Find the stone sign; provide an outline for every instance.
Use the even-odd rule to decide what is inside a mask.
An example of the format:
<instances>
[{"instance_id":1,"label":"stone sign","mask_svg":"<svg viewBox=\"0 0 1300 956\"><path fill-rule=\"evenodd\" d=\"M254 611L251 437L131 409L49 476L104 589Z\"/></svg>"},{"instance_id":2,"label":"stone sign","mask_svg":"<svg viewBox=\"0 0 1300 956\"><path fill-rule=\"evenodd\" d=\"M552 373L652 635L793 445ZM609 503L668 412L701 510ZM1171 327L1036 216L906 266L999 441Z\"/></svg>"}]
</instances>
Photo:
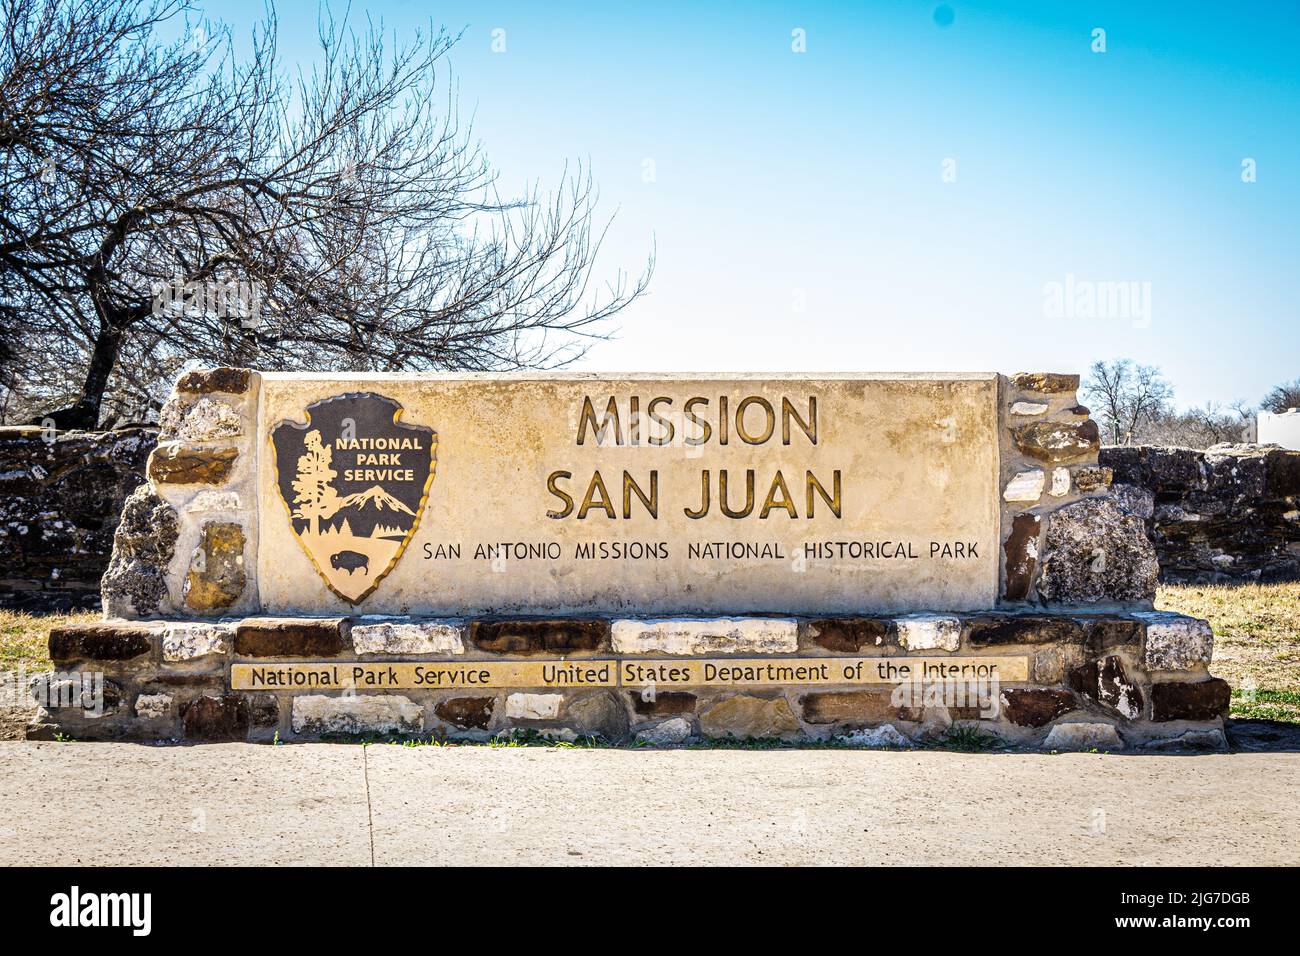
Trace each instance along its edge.
<instances>
[{"instance_id":1,"label":"stone sign","mask_svg":"<svg viewBox=\"0 0 1300 956\"><path fill-rule=\"evenodd\" d=\"M643 613L792 612L987 608L996 601L998 570L998 383L995 375L730 378L639 376L612 378L389 377L373 380L263 375L260 427L272 452L260 462L258 573L263 606L274 612L335 612L355 605L367 613L584 613L635 607Z\"/></svg>"},{"instance_id":2,"label":"stone sign","mask_svg":"<svg viewBox=\"0 0 1300 956\"><path fill-rule=\"evenodd\" d=\"M703 739L835 740L848 745L903 747L942 739L957 724L1007 745L1056 749L1221 748L1230 688L1208 673L1213 637L1206 622L1152 610L1157 564L1142 519L1111 493L1112 470L1098 466L1099 431L1075 396L1077 377L1057 374L754 376L296 375L215 368L185 374L165 407L146 482L126 499L103 589L105 622L55 627L49 638L54 670L33 683L41 705L32 735L161 740L308 740L385 735L485 740L500 734L668 745Z\"/></svg>"}]
</instances>

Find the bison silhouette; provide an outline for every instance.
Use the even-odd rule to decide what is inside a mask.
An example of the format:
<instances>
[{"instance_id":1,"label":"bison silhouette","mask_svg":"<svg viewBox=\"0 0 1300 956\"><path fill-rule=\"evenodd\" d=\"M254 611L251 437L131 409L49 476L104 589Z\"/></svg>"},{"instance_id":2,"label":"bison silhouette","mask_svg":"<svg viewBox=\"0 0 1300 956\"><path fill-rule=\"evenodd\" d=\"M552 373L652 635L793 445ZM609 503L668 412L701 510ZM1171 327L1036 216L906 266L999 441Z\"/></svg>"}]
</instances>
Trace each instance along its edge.
<instances>
[{"instance_id":1,"label":"bison silhouette","mask_svg":"<svg viewBox=\"0 0 1300 956\"><path fill-rule=\"evenodd\" d=\"M332 568L336 570L346 570L350 576L356 569L363 569L368 576L369 557L364 554L349 550L344 550L331 555L330 560Z\"/></svg>"}]
</instances>

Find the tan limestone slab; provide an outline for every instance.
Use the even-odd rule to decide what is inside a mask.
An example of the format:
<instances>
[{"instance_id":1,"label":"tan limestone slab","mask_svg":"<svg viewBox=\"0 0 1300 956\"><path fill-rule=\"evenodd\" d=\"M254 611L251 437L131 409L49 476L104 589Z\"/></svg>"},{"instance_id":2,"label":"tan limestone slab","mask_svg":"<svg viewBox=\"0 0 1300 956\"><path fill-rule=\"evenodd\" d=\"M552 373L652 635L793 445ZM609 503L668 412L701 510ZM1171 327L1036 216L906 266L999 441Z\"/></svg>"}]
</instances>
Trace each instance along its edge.
<instances>
[{"instance_id":1,"label":"tan limestone slab","mask_svg":"<svg viewBox=\"0 0 1300 956\"><path fill-rule=\"evenodd\" d=\"M258 586L268 613L470 615L605 613L611 615L894 612L987 609L995 603L999 552L999 381L994 373L937 375L685 376L298 375L271 373L262 378L256 443L259 523ZM276 483L268 432L281 421L304 422L307 405L353 392L373 392L400 403L402 420L437 432L437 467L414 536L379 587L355 607L329 590L294 534ZM625 443L598 442L592 429L577 443L585 398L599 420L614 397ZM732 511L744 511L748 471L754 472L755 505L748 517L726 517L717 503L722 470L729 474ZM830 493L837 470L841 477L841 517L814 492L814 516L807 517L808 472ZM784 400L806 419L813 398L817 405L816 445L791 417L789 445L783 439ZM702 431L683 416L685 403L696 396L709 401L692 409L713 427L709 442L687 446L681 438ZM624 475L650 495L653 471L659 480L657 518L628 489L629 517L624 518ZM767 405L774 413L773 437L757 445L740 440L733 414L747 400L747 435L764 436ZM576 515L599 471L616 517L594 504L582 519ZM805 551L806 544L871 543L860 558ZM649 441L668 432L649 417L649 404L660 397L657 413L674 424L674 439L663 446ZM773 486L780 471L797 518L779 505L758 517L766 500L785 501ZM631 444L631 397L640 398L641 443ZM686 515L701 504L703 474L709 474L710 511L698 519ZM573 512L561 518L566 505L547 483L575 499ZM614 557L631 549L658 557ZM727 445L720 443L723 420L729 421ZM731 417L719 414L725 397Z\"/></svg>"}]
</instances>

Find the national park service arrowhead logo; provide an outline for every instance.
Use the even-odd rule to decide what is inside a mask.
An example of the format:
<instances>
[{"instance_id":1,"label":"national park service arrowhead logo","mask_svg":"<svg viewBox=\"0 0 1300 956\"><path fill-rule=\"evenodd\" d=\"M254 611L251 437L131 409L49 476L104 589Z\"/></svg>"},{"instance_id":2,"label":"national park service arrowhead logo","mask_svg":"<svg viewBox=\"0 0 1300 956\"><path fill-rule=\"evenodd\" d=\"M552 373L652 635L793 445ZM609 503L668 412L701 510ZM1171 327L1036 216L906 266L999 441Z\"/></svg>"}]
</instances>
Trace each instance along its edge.
<instances>
[{"instance_id":1,"label":"national park service arrowhead logo","mask_svg":"<svg viewBox=\"0 0 1300 956\"><path fill-rule=\"evenodd\" d=\"M342 599L356 606L366 599L396 564L418 526L435 470L437 434L433 429L398 421L403 409L397 401L372 393L352 393L316 402L305 409L306 423L283 420L270 431L279 492L286 506L293 531L328 587Z\"/></svg>"}]
</instances>

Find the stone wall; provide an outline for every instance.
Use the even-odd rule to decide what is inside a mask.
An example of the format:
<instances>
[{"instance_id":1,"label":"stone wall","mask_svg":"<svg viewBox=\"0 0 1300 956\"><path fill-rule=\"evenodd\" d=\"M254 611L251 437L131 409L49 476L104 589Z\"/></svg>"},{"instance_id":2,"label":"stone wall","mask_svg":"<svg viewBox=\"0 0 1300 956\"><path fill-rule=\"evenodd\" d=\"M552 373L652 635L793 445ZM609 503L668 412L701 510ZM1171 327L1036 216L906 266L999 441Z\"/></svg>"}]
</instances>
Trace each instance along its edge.
<instances>
[{"instance_id":1,"label":"stone wall","mask_svg":"<svg viewBox=\"0 0 1300 956\"><path fill-rule=\"evenodd\" d=\"M1104 447L1099 462L1114 473L1114 498L1126 512L1144 520L1159 557L1161 579L1170 582L1214 583L1300 581L1300 452L1263 445L1222 446L1204 450L1139 446Z\"/></svg>"},{"instance_id":2,"label":"stone wall","mask_svg":"<svg viewBox=\"0 0 1300 956\"><path fill-rule=\"evenodd\" d=\"M483 741L496 734L527 732L564 741L590 736L612 743L679 744L694 740L837 740L847 745L908 747L943 738L956 722L1013 745L1054 750L1221 749L1230 689L1208 674L1213 640L1207 623L1175 614L1137 611L1130 614L1022 615L1001 613L810 619L752 618L659 621L594 619L445 621L255 617L222 622L112 622L55 628L49 640L56 673L37 678L35 690L43 705L28 734L40 738L62 733L77 739L244 741L430 737ZM345 674L359 661L381 679L391 666L454 666L471 671L490 666L562 663L576 673L630 660L639 671L636 679L621 665L587 687L530 686L526 677L510 687L394 688L331 686L237 689L231 669L253 667L273 672L303 661L336 666ZM933 682L901 696L890 686L850 684L837 678L861 659L907 664L920 656L960 663L978 659L1024 664L1019 680L1001 682L961 700L940 700ZM674 671L705 660L738 676L736 686L670 686ZM764 680L764 669L800 667L827 667L830 679L815 684ZM74 675L103 674L97 705L91 699L92 685Z\"/></svg>"},{"instance_id":3,"label":"stone wall","mask_svg":"<svg viewBox=\"0 0 1300 956\"><path fill-rule=\"evenodd\" d=\"M1120 511L1110 495L1111 471L1098 465L1100 434L1088 408L1077 403L1078 375L1022 373L1003 378L1001 419L1004 432L1001 454L1003 558L1002 605L1009 607L1150 607L1154 597L1157 574L1156 558L1140 521Z\"/></svg>"},{"instance_id":4,"label":"stone wall","mask_svg":"<svg viewBox=\"0 0 1300 956\"><path fill-rule=\"evenodd\" d=\"M958 722L1014 745L1048 749L1221 748L1230 688L1208 674L1213 635L1204 621L1152 611L1157 562L1144 525L1111 491L1111 468L1098 465L1099 431L1075 398L1078 376L1043 374L996 376L996 462L986 454L987 507L995 507L1001 555L986 555L990 583L998 570L1001 584L976 611L927 606L925 613L891 614L860 597L848 614L732 607L715 615L658 617L626 600L626 610L524 617L452 609L461 619L367 606L294 617L270 617L260 598L257 463L267 383L247 369L188 372L163 410L160 441L148 461L148 479L126 501L104 587L105 622L53 630L49 639L55 671L33 687L40 707L31 735L156 740L304 740L376 736L474 738L526 732L568 740L582 735L659 745L714 739L840 740L849 745L912 746L942 737ZM954 421L941 415L939 440L957 441ZM524 592L543 608L547 593Z\"/></svg>"},{"instance_id":5,"label":"stone wall","mask_svg":"<svg viewBox=\"0 0 1300 956\"><path fill-rule=\"evenodd\" d=\"M126 497L144 481L145 463L157 440L153 430L135 428L109 432L56 431L23 426L0 429L0 606L38 612L75 608L99 609L99 581L109 563L115 531Z\"/></svg>"}]
</instances>

